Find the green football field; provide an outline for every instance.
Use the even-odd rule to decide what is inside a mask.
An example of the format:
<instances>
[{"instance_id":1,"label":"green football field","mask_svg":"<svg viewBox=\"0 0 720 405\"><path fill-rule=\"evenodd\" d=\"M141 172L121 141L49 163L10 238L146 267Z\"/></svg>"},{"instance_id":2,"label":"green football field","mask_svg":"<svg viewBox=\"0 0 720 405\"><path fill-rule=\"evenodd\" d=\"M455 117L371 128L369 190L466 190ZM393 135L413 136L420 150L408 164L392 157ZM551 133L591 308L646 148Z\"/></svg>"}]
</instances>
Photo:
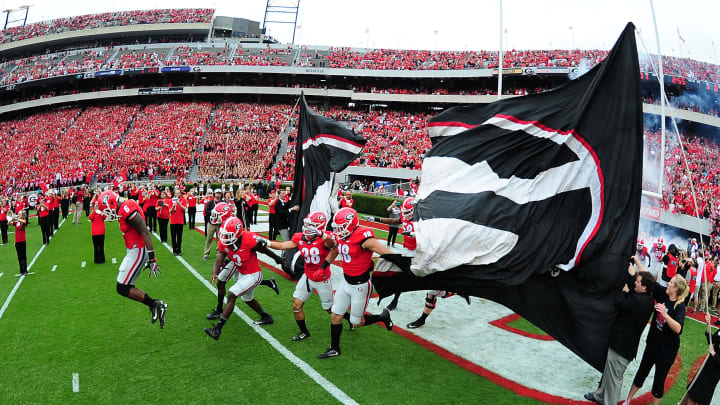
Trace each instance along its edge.
<instances>
[{"instance_id":1,"label":"green football field","mask_svg":"<svg viewBox=\"0 0 720 405\"><path fill-rule=\"evenodd\" d=\"M292 282L265 268L265 278L276 277L280 286L280 296L262 285L256 291L256 298L275 319L275 324L261 327L249 324L258 316L242 302L216 342L205 335L201 328L212 325L204 317L216 304L215 290L209 283L212 261L201 261L204 237L200 232L184 230L183 258L176 257L156 239L155 251L163 271L159 279L149 279L144 271L136 286L168 303L167 322L163 330L151 324L148 307L117 295L115 288L116 270L126 251L116 222L107 224L105 265L93 265L90 225L85 217L81 225L73 225L68 217L48 246L41 250L40 230L33 217L28 233L28 261L32 274L20 280L12 235L9 244L0 247L0 341L2 370L0 380L0 404L157 403L190 404L223 402L258 403L436 403L440 402L504 404L540 403L519 395L465 369L397 333L387 332L381 324L342 333L342 356L321 361L315 357L329 346L329 316L321 308L316 295L304 306L312 338L301 342L290 341L297 329L291 309ZM705 350L701 325L688 320L683 338L683 361L678 382L666 396L667 403L676 403L682 395L690 366ZM514 327L523 328L521 321Z\"/></svg>"}]
</instances>

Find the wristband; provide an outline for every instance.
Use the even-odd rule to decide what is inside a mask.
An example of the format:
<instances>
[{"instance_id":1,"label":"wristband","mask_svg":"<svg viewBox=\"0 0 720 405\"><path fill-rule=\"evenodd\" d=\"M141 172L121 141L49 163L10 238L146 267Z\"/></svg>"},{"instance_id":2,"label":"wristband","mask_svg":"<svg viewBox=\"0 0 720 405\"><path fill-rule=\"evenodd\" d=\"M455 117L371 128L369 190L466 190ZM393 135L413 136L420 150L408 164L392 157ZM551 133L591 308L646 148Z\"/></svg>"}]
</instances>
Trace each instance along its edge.
<instances>
[{"instance_id":1,"label":"wristband","mask_svg":"<svg viewBox=\"0 0 720 405\"><path fill-rule=\"evenodd\" d=\"M154 250L148 250L147 253L148 253L148 257L149 261L151 261L155 260L155 257Z\"/></svg>"},{"instance_id":2,"label":"wristband","mask_svg":"<svg viewBox=\"0 0 720 405\"><path fill-rule=\"evenodd\" d=\"M325 269L329 267L330 265L330 263L326 260L325 259L321 265L321 268Z\"/></svg>"}]
</instances>

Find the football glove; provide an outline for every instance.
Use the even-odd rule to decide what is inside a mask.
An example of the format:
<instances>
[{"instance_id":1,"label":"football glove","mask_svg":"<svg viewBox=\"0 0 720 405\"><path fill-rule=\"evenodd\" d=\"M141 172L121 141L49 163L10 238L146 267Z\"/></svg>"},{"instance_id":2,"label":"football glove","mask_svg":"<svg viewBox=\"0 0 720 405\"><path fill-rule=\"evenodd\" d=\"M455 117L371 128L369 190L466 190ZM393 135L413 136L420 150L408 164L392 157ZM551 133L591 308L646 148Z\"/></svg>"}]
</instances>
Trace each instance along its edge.
<instances>
[{"instance_id":1,"label":"football glove","mask_svg":"<svg viewBox=\"0 0 720 405\"><path fill-rule=\"evenodd\" d=\"M377 219L373 216L367 216L366 215L365 220L371 222L375 222L376 220Z\"/></svg>"},{"instance_id":2,"label":"football glove","mask_svg":"<svg viewBox=\"0 0 720 405\"><path fill-rule=\"evenodd\" d=\"M158 278L161 273L160 268L160 267L157 263L154 253L154 251L150 250L148 252L148 260L146 264L146 269L150 270L149 271L148 276L149 279L154 275L156 279Z\"/></svg>"}]
</instances>

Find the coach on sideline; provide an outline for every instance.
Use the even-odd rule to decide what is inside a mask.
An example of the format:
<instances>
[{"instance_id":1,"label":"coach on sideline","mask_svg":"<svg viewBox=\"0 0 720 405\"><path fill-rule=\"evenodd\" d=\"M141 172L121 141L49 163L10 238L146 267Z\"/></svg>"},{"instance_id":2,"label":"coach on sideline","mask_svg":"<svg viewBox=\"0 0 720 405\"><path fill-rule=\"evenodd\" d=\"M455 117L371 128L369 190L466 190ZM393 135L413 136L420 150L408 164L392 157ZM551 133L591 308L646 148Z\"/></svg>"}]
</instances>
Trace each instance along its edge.
<instances>
[{"instance_id":1,"label":"coach on sideline","mask_svg":"<svg viewBox=\"0 0 720 405\"><path fill-rule=\"evenodd\" d=\"M205 249L201 260L207 260L209 256L212 246L213 238L217 233L218 227L219 229L219 224L208 223L206 229L206 236ZM214 200L209 201L205 203L204 212L204 216L209 219L215 205L221 201L222 196L222 192L219 188L214 191Z\"/></svg>"},{"instance_id":2,"label":"coach on sideline","mask_svg":"<svg viewBox=\"0 0 720 405\"><path fill-rule=\"evenodd\" d=\"M629 363L636 357L640 339L643 331L654 309L654 300L652 294L656 284L654 276L649 272L645 271L639 260L633 255L632 260L641 271L636 273L635 266L631 263L628 268L629 277L626 282L626 288L615 298L615 307L617 311L617 315L609 336L609 346L605 365L600 386L597 391L585 394L583 398L601 404L617 404L620 397L624 373Z\"/></svg>"}]
</instances>

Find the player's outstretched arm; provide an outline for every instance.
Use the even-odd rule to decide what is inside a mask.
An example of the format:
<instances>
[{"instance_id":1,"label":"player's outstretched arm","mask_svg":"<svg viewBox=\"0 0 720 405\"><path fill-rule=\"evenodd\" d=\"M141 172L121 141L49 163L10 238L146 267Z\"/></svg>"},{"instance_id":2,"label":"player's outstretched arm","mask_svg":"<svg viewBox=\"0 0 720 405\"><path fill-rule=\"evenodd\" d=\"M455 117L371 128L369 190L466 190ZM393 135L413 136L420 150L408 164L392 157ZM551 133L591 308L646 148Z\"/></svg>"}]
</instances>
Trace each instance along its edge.
<instances>
[{"instance_id":1,"label":"player's outstretched arm","mask_svg":"<svg viewBox=\"0 0 720 405\"><path fill-rule=\"evenodd\" d=\"M277 250L285 250L292 249L297 247L296 243L292 241L285 241L281 242L273 240L269 241L268 247Z\"/></svg>"},{"instance_id":2,"label":"player's outstretched arm","mask_svg":"<svg viewBox=\"0 0 720 405\"><path fill-rule=\"evenodd\" d=\"M391 254L396 253L389 249L381 242L376 238L369 238L363 242L362 247L363 249L370 250L380 255L387 254Z\"/></svg>"}]
</instances>

